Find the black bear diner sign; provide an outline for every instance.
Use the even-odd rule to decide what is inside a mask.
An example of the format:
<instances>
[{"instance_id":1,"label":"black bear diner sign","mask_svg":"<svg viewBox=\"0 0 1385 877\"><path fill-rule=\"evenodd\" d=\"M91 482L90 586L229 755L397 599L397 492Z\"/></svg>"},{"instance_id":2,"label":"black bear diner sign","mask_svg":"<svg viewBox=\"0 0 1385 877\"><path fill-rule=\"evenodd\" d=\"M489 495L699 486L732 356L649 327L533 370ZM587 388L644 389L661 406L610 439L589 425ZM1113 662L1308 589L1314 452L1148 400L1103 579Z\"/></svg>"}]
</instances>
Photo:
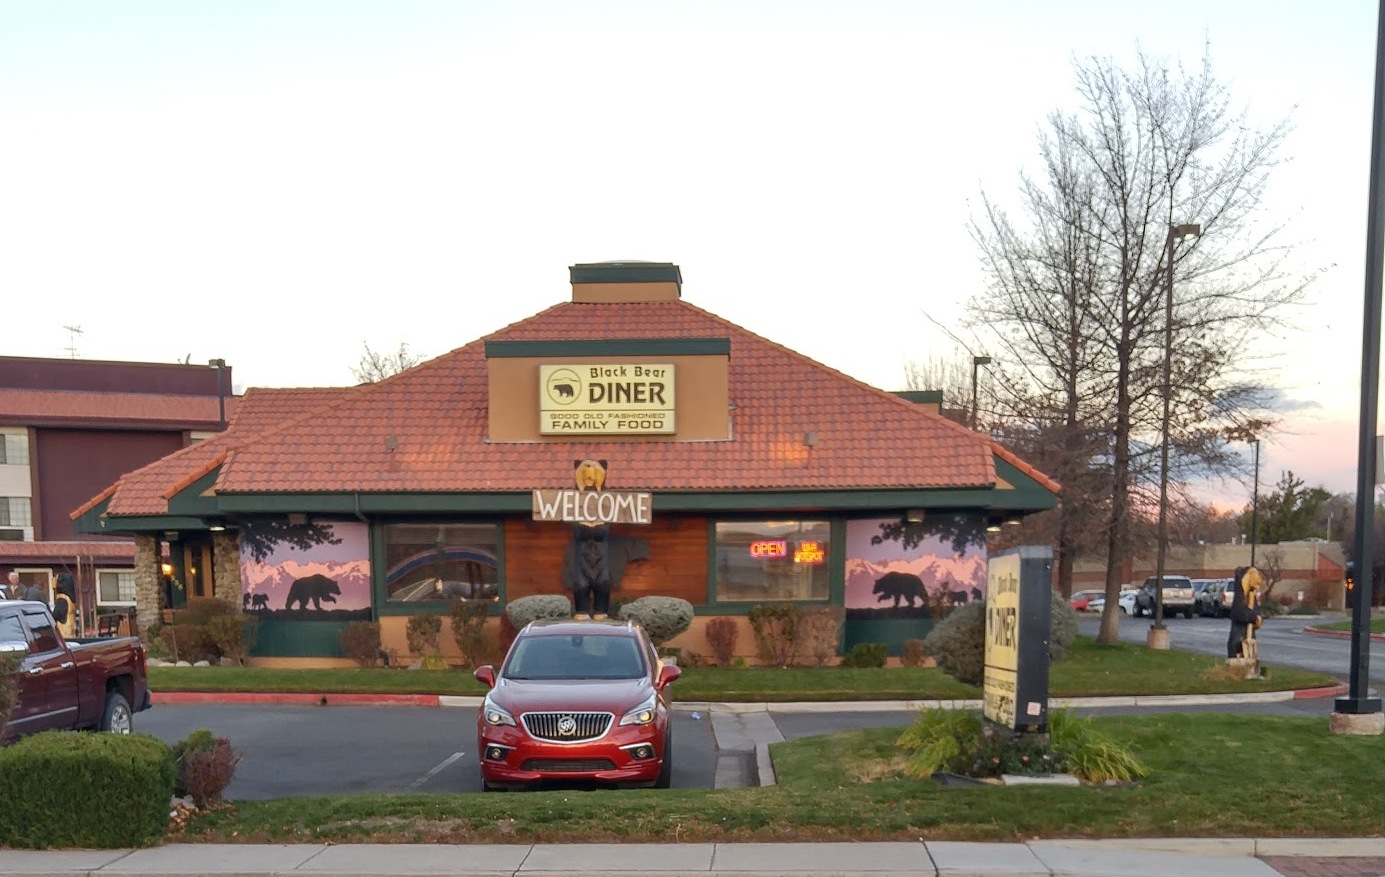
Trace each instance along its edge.
<instances>
[{"instance_id":1,"label":"black bear diner sign","mask_svg":"<svg viewBox=\"0 0 1385 877\"><path fill-rule=\"evenodd\" d=\"M1051 602L1051 550L1043 547L1021 547L995 553L989 557L985 606L985 640L983 694L983 713L986 718L1010 729L1043 732L1046 727L1048 695L1048 644Z\"/></svg>"},{"instance_id":2,"label":"black bear diner sign","mask_svg":"<svg viewBox=\"0 0 1385 877\"><path fill-rule=\"evenodd\" d=\"M540 434L569 436L588 435L675 434L675 391L674 366L670 363L624 363L578 364L540 365L539 380Z\"/></svg>"}]
</instances>

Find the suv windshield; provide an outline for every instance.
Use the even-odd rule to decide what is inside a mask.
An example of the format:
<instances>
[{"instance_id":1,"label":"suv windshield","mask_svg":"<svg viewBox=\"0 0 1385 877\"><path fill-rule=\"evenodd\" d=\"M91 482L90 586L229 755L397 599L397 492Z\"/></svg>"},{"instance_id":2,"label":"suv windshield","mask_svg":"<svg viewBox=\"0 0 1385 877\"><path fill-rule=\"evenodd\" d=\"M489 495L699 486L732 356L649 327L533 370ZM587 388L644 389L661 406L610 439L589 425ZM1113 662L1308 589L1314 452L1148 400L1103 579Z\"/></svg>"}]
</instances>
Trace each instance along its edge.
<instances>
[{"instance_id":1,"label":"suv windshield","mask_svg":"<svg viewBox=\"0 0 1385 877\"><path fill-rule=\"evenodd\" d=\"M646 671L637 640L631 636L583 635L549 635L521 637L514 647L502 671L504 677L514 680L632 679L646 676Z\"/></svg>"}]
</instances>

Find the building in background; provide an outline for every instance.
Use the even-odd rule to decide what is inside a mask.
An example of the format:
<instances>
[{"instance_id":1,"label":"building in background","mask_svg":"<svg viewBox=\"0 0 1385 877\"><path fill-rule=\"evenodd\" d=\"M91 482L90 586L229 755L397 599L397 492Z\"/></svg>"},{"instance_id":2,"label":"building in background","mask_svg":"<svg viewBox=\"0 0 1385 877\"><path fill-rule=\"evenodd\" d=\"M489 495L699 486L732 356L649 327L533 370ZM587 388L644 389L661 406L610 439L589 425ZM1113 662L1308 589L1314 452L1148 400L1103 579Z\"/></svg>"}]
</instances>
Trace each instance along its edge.
<instances>
[{"instance_id":1,"label":"building in background","mask_svg":"<svg viewBox=\"0 0 1385 877\"><path fill-rule=\"evenodd\" d=\"M234 410L231 368L220 360L210 365L198 365L11 357L0 357L0 579L15 569L23 582L38 585L51 595L61 573L71 574L77 589L76 600L84 628L93 628L97 612L116 612L134 607L134 543L127 535L77 534L69 512L125 473L220 432Z\"/></svg>"}]
</instances>

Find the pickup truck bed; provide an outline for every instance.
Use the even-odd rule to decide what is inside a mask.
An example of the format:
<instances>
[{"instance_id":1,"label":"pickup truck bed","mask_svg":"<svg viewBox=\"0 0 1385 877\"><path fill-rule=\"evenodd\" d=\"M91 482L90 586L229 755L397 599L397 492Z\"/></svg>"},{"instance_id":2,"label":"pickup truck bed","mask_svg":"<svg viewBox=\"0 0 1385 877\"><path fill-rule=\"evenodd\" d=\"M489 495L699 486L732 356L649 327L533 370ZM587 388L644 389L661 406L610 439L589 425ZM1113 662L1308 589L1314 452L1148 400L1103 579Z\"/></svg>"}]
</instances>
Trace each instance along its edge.
<instances>
[{"instance_id":1,"label":"pickup truck bed","mask_svg":"<svg viewBox=\"0 0 1385 877\"><path fill-rule=\"evenodd\" d=\"M149 708L151 702L147 682L147 658L143 644L135 637L65 640L44 603L25 601L0 601L0 651L20 655L18 702L3 730L4 741L48 729L96 729L128 734L133 728L133 713Z\"/></svg>"}]
</instances>

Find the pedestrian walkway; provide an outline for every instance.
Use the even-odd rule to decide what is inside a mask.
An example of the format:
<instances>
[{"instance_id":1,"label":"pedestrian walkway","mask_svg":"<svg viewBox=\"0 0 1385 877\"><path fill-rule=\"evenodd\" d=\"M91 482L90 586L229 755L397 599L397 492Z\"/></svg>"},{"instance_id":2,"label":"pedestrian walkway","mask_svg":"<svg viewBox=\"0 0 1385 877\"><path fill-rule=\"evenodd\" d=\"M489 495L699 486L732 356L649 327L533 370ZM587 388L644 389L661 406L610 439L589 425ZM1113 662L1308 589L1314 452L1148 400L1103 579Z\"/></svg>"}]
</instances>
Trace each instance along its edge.
<instances>
[{"instance_id":1,"label":"pedestrian walkway","mask_svg":"<svg viewBox=\"0 0 1385 877\"><path fill-rule=\"evenodd\" d=\"M460 845L415 844L173 845L129 851L0 851L0 877L55 877L61 875L117 875L121 877L168 877L172 875L309 875L313 877L406 877L447 874L469 877L652 875L656 877L765 877L779 875L854 877L1166 877L1378 877L1385 874L1385 838L1307 840L1218 838L1131 840L1052 840L1021 843L915 842ZM1323 870L1302 870L1300 864Z\"/></svg>"}]
</instances>

